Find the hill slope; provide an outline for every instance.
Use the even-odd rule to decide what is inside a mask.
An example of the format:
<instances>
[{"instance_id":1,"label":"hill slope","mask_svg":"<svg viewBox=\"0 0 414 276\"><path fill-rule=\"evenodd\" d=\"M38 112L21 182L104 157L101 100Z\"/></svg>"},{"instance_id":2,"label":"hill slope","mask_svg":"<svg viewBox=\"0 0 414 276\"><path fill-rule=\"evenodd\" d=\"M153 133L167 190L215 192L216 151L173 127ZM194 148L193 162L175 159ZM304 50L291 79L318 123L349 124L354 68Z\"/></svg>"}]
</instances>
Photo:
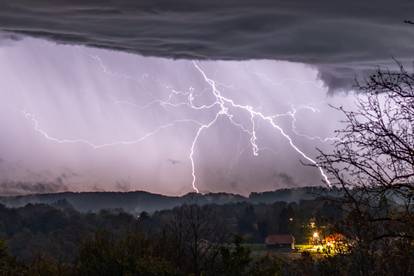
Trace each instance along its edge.
<instances>
[{"instance_id":1,"label":"hill slope","mask_svg":"<svg viewBox=\"0 0 414 276\"><path fill-rule=\"evenodd\" d=\"M143 211L151 213L158 210L169 209L185 204L224 204L242 202L248 202L257 204L262 203L271 203L279 201L292 202L307 199L312 199L323 196L337 196L341 192L337 190L330 190L320 187L302 187L304 188L287 189L283 189L270 192L256 193L252 193L249 197L245 197L235 194L220 193L198 194L192 193L181 196L167 196L158 194L154 194L142 191L126 192L70 192L46 194L40 194L17 196L8 196L0 197L0 203L10 207L20 207L30 203L41 203L63 207L72 207L81 212L96 212L103 209L122 209L127 212L134 214L138 214Z\"/></svg>"}]
</instances>

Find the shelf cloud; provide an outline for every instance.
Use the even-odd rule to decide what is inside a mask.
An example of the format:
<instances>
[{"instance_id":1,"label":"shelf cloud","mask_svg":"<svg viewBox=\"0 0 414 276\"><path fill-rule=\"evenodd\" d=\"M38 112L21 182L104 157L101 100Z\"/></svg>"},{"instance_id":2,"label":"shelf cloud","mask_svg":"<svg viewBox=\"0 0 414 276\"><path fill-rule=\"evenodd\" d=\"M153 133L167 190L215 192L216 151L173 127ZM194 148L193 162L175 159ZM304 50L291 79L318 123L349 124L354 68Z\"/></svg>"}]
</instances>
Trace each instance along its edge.
<instances>
[{"instance_id":1,"label":"shelf cloud","mask_svg":"<svg viewBox=\"0 0 414 276\"><path fill-rule=\"evenodd\" d=\"M5 34L0 35L0 41L20 38L16 34L38 37L61 43L75 44L137 53L141 55L173 58L227 60L268 59L299 62L315 66L319 71L319 76L331 90L348 90L352 86L355 76L368 73L375 66L391 66L393 57L402 62L410 61L414 52L414 26L403 22L413 18L414 2L409 0L386 1L382 0L355 1L327 0L314 1L302 0L283 1L279 0L213 0L209 1L193 0L148 0L138 1L130 0L108 1L84 0L80 1L16 0L18 1L0 1L0 28Z\"/></svg>"}]
</instances>

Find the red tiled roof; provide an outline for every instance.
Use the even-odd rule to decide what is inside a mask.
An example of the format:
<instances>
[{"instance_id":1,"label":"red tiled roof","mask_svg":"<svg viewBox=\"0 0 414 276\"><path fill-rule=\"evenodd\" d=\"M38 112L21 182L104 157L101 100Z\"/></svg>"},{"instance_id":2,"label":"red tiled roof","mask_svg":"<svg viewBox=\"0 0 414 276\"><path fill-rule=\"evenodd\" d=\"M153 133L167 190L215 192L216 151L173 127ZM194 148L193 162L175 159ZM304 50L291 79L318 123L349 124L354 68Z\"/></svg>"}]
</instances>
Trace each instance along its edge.
<instances>
[{"instance_id":1,"label":"red tiled roof","mask_svg":"<svg viewBox=\"0 0 414 276\"><path fill-rule=\"evenodd\" d=\"M265 243L269 245L280 244L290 244L294 242L294 237L291 235L270 235L266 237L265 242Z\"/></svg>"}]
</instances>

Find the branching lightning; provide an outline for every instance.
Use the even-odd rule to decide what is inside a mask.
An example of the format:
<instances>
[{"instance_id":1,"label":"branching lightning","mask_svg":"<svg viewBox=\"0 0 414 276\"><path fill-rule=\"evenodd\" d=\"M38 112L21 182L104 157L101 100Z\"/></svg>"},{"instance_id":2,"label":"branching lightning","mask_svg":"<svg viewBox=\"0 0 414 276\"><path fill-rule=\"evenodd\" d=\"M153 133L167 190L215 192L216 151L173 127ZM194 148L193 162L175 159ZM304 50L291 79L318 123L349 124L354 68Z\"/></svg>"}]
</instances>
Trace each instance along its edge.
<instances>
[{"instance_id":1,"label":"branching lightning","mask_svg":"<svg viewBox=\"0 0 414 276\"><path fill-rule=\"evenodd\" d=\"M197 132L191 148L190 157L192 165L192 172L193 178L192 185L194 190L198 192L196 185L196 178L194 166L194 161L193 157L195 145L202 131L211 127L217 120L221 116L227 116L233 124L233 115L229 113L229 107L247 112L250 116L251 120L251 130L242 129L244 131L250 134L250 141L254 155L258 156L258 149L255 120L257 118L266 122L280 133L288 142L292 149L293 149L306 160L318 168L325 182L330 186L331 184L326 174L318 163L297 147L290 136L286 133L282 127L276 123L275 118L279 115L273 115L269 116L257 111L251 106L238 104L232 99L223 96L218 89L214 80L210 79L198 64L197 62L193 61L194 66L201 74L204 80L209 84L216 99L216 104L220 106L220 109L214 119L209 123L201 126ZM239 123L234 126L240 127ZM295 113L292 113L293 118Z\"/></svg>"},{"instance_id":2,"label":"branching lightning","mask_svg":"<svg viewBox=\"0 0 414 276\"><path fill-rule=\"evenodd\" d=\"M94 143L88 140L84 139L63 139L52 136L47 132L41 128L39 123L33 114L30 113L23 110L22 112L25 118L31 121L33 125L35 131L37 132L45 138L50 141L61 144L84 144L94 149L99 149L109 147L124 145L128 145L137 144L143 141L148 138L157 134L161 131L168 128L176 126L177 124L188 123L192 123L197 125L201 125L199 121L183 119L185 120L176 120L170 123L160 126L140 137L136 139L132 140L126 140L100 144Z\"/></svg>"},{"instance_id":3,"label":"branching lightning","mask_svg":"<svg viewBox=\"0 0 414 276\"><path fill-rule=\"evenodd\" d=\"M291 107L291 111L287 112L286 115L291 117L291 122L292 130L295 134L295 135L303 137L310 140L318 140L321 142L326 142L337 141L341 139L337 137L327 137L323 138L319 136L313 136L302 133L297 130L296 124L297 120L296 116L298 111L304 109L309 110L314 113L319 112L320 112L320 110L311 106L305 105L304 105L297 107L293 106Z\"/></svg>"},{"instance_id":4,"label":"branching lightning","mask_svg":"<svg viewBox=\"0 0 414 276\"><path fill-rule=\"evenodd\" d=\"M118 141L108 143L98 144L85 139L61 139L49 134L48 132L41 128L39 122L34 115L26 111L22 111L25 118L33 124L34 130L46 139L53 142L61 144L83 144L96 149L116 146L137 144L167 128L175 127L180 124L185 124L190 123L197 126L196 131L191 144L188 157L191 165L192 187L195 192L200 192L197 186L197 176L194 156L200 137L204 134L222 118L226 119L234 126L249 137L249 141L250 147L254 156L258 156L261 150L268 150L258 146L257 124L259 120L266 123L282 135L293 150L308 162L316 166L326 184L332 186L322 167L319 166L317 162L299 148L294 142L291 136L278 124L276 120L281 117L291 117L291 129L294 134L309 139L324 142L335 140L337 138L323 138L316 136L311 136L298 132L296 125L296 115L299 110L306 109L312 112L319 112L316 108L309 106L292 107L290 111L280 114L266 115L249 105L238 104L234 99L224 96L218 88L220 84L209 77L197 62L193 60L192 64L209 87L209 92L213 97L213 102L199 105L195 104L195 97L194 90L191 86L187 91L178 91L167 86L165 87L170 89L170 94L163 99L156 99L143 105L138 104L123 100L115 100L114 104L123 104L132 106L141 109L149 108L155 105L163 107L176 108L185 107L194 110L214 111L214 115L210 121L206 122L200 122L196 120L190 119L175 120L169 123L159 126L137 139ZM117 73L110 71L99 56L92 56L98 63L103 72L112 76L135 80L137 79L127 75ZM237 110L243 112L251 119L246 122L242 123L236 120L236 116L233 110Z\"/></svg>"}]
</instances>

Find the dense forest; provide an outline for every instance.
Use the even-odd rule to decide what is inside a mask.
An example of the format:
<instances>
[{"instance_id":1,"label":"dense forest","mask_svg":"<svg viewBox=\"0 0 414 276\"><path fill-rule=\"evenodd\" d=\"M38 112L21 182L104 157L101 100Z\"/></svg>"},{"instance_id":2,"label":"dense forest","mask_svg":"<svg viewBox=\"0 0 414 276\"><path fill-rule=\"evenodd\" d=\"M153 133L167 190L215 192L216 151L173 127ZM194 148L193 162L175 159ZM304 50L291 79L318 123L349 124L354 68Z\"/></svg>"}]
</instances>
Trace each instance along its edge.
<instances>
[{"instance_id":1,"label":"dense forest","mask_svg":"<svg viewBox=\"0 0 414 276\"><path fill-rule=\"evenodd\" d=\"M89 213L83 214L63 204L59 207L42 204L29 204L24 207L16 208L0 207L0 235L6 241L10 252L21 260L30 261L37 255L48 254L62 261L74 261L77 256L76 252L82 241L100 231L109 233L115 237L120 237L129 233L142 233L148 236L161 236L173 232L170 227L176 227L175 232L186 233L185 225L196 219L203 223L203 227L210 228L209 232L216 238L221 238L218 243L230 242L234 235L240 236L246 243L262 243L267 235L274 233L292 233L299 242L307 238L306 227L304 227L311 219L322 225L333 225L341 216L341 209L335 202L324 200L308 200L295 203L276 202L272 204L258 204L240 203L220 205L185 205L169 210L157 211L151 215L143 211L138 217L119 210L103 210L97 213Z\"/></svg>"},{"instance_id":2,"label":"dense forest","mask_svg":"<svg viewBox=\"0 0 414 276\"><path fill-rule=\"evenodd\" d=\"M346 223L354 223L354 218L344 212L343 201L337 198L319 198L311 200L303 200L289 203L281 202L253 204L245 202L224 204L184 205L167 210L157 211L153 213L142 212L138 215L128 214L120 209L104 210L94 213L80 213L64 202L58 202L52 206L44 204L29 204L23 207L11 208L0 206L0 267L2 275L331 275L335 273L343 275L359 269L356 259L359 253L326 254L316 258L304 252L296 257L284 257L272 250L256 251L253 246L263 243L268 234L292 234L299 243L306 243L311 235L310 223L317 224L325 235L340 232L352 236L343 229L349 229ZM377 263L379 270L384 271L384 266L388 266L388 271L404 273L413 269L413 244L401 243L402 248L397 258L389 261L405 262L400 270L395 270L390 262ZM383 205L390 209L396 208L395 203L384 199ZM388 245L396 250L394 243Z\"/></svg>"}]
</instances>

